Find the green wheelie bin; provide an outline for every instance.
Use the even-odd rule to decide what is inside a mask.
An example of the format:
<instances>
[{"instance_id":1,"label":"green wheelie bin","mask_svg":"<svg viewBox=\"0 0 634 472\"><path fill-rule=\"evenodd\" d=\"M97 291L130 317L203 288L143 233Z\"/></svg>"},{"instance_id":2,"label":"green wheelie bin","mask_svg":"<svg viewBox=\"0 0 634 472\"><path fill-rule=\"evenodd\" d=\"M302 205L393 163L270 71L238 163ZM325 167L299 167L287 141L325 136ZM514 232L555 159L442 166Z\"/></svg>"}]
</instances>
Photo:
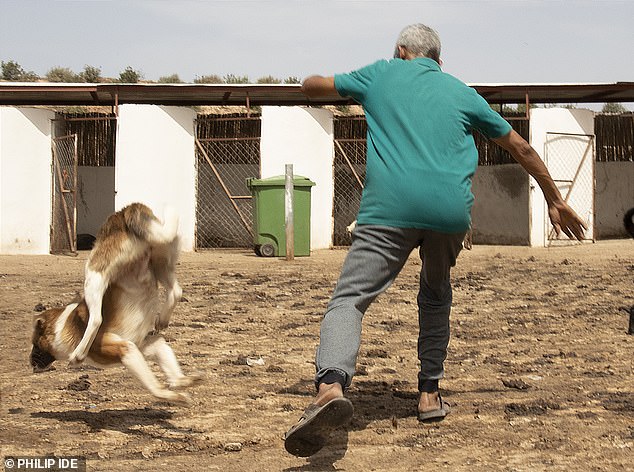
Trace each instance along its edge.
<instances>
[{"instance_id":1,"label":"green wheelie bin","mask_svg":"<svg viewBox=\"0 0 634 472\"><path fill-rule=\"evenodd\" d=\"M286 255L285 202L285 176L281 175L263 179L247 178L247 187L251 190L253 207L254 250L257 255L267 257ZM294 256L310 256L310 229L311 187L316 184L305 177L296 175L293 180L294 185L293 198L294 248Z\"/></svg>"}]
</instances>

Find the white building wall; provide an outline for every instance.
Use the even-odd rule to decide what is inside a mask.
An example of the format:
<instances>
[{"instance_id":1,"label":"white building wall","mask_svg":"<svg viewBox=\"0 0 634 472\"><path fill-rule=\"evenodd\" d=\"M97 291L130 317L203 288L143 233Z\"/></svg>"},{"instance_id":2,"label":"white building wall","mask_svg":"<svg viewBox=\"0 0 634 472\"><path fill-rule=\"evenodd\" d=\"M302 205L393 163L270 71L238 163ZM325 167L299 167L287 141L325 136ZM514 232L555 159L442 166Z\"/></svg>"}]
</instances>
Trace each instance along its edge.
<instances>
[{"instance_id":1,"label":"white building wall","mask_svg":"<svg viewBox=\"0 0 634 472\"><path fill-rule=\"evenodd\" d=\"M334 147L333 140L333 115L327 110L314 108L292 107L276 107L268 106L262 108L261 139L261 177L265 178L285 174L285 164L293 164L294 174L304 176L317 184L311 188L311 249L329 248L332 244L334 183L333 174Z\"/></svg>"},{"instance_id":2,"label":"white building wall","mask_svg":"<svg viewBox=\"0 0 634 472\"><path fill-rule=\"evenodd\" d=\"M48 254L50 249L51 201L51 166L52 162L51 139L51 121L54 117L54 112L42 109L28 108L0 107L0 254Z\"/></svg>"},{"instance_id":3,"label":"white building wall","mask_svg":"<svg viewBox=\"0 0 634 472\"><path fill-rule=\"evenodd\" d=\"M545 160L547 133L564 133L594 135L594 111L581 109L549 108L533 108L530 112L530 143L543 160ZM531 177L531 196L530 201L531 225L530 242L531 246L547 246L547 232L551 227L547 225L546 204L543 195L536 181ZM594 156L591 156L590 164L594 164ZM592 234L587 235L592 239Z\"/></svg>"},{"instance_id":4,"label":"white building wall","mask_svg":"<svg viewBox=\"0 0 634 472\"><path fill-rule=\"evenodd\" d=\"M179 232L182 242L182 250L191 251L195 248L194 232L195 228L196 188L194 126L196 115L195 111L189 108L147 105L121 105L119 109L117 136L115 179L115 205L116 211L133 202L141 202L148 205L160 219L167 204L175 207L180 217Z\"/></svg>"}]
</instances>

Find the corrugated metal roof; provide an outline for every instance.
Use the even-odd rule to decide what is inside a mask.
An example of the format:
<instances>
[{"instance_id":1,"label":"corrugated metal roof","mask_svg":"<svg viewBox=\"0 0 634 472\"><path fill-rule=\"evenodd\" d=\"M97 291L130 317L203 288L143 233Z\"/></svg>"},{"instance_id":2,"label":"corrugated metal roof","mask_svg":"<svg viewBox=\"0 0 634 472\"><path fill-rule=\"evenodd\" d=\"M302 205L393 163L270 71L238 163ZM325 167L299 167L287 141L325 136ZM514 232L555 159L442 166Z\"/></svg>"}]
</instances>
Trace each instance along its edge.
<instances>
[{"instance_id":1,"label":"corrugated metal roof","mask_svg":"<svg viewBox=\"0 0 634 472\"><path fill-rule=\"evenodd\" d=\"M302 93L299 85L273 84L269 85L253 84L237 85L215 84L96 84L32 83L0 82L0 105L31 106L39 105L62 106L115 106L119 104L144 104L186 106L251 106L274 105L282 106L303 105L324 105L353 104L351 100L334 96L311 100ZM573 103L634 102L634 82L618 82L614 83L572 84L469 84L491 103L525 103L527 95L530 103Z\"/></svg>"}]
</instances>

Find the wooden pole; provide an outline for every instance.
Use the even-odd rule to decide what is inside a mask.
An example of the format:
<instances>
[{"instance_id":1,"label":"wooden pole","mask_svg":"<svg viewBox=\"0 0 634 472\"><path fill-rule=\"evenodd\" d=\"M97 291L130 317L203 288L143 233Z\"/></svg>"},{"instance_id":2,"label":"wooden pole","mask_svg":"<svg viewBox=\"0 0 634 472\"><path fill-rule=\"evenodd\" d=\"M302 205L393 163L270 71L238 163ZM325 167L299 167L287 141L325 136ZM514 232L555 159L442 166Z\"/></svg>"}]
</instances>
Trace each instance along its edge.
<instances>
[{"instance_id":1,"label":"wooden pole","mask_svg":"<svg viewBox=\"0 0 634 472\"><path fill-rule=\"evenodd\" d=\"M294 183L293 168L293 164L286 164L285 169L285 224L286 246L286 260L290 261L294 259L294 226L293 203Z\"/></svg>"}]
</instances>

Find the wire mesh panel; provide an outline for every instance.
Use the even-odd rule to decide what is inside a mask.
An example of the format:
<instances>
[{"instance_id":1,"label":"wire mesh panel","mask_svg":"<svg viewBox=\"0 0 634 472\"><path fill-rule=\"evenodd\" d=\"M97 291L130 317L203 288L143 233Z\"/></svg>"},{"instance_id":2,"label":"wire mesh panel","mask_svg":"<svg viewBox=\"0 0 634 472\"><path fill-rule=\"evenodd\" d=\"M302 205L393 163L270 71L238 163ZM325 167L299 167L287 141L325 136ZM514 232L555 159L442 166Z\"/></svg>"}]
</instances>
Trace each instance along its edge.
<instances>
[{"instance_id":1,"label":"wire mesh panel","mask_svg":"<svg viewBox=\"0 0 634 472\"><path fill-rule=\"evenodd\" d=\"M588 227L587 235L593 235L594 205L594 137L589 135L548 133L545 148L545 159L548 170L565 200L586 223ZM547 221L548 239L549 244L558 239L565 241L570 239L562 233L558 238Z\"/></svg>"},{"instance_id":2,"label":"wire mesh panel","mask_svg":"<svg viewBox=\"0 0 634 472\"><path fill-rule=\"evenodd\" d=\"M55 254L60 253L76 253L76 217L77 195L77 134L52 138L53 170L53 197L51 239L51 252Z\"/></svg>"},{"instance_id":3,"label":"wire mesh panel","mask_svg":"<svg viewBox=\"0 0 634 472\"><path fill-rule=\"evenodd\" d=\"M251 195L246 183L248 177L260 177L260 118L231 115L206 115L198 118L196 146L197 160L197 173L196 248L251 247L253 243L252 225L253 221Z\"/></svg>"},{"instance_id":4,"label":"wire mesh panel","mask_svg":"<svg viewBox=\"0 0 634 472\"><path fill-rule=\"evenodd\" d=\"M367 128L364 116L354 116L350 117L335 117L334 122L335 155L334 160L334 203L333 207L334 223L333 246L347 246L351 244L351 237L347 227L355 220L359 209L365 176L366 154L366 132Z\"/></svg>"}]
</instances>

